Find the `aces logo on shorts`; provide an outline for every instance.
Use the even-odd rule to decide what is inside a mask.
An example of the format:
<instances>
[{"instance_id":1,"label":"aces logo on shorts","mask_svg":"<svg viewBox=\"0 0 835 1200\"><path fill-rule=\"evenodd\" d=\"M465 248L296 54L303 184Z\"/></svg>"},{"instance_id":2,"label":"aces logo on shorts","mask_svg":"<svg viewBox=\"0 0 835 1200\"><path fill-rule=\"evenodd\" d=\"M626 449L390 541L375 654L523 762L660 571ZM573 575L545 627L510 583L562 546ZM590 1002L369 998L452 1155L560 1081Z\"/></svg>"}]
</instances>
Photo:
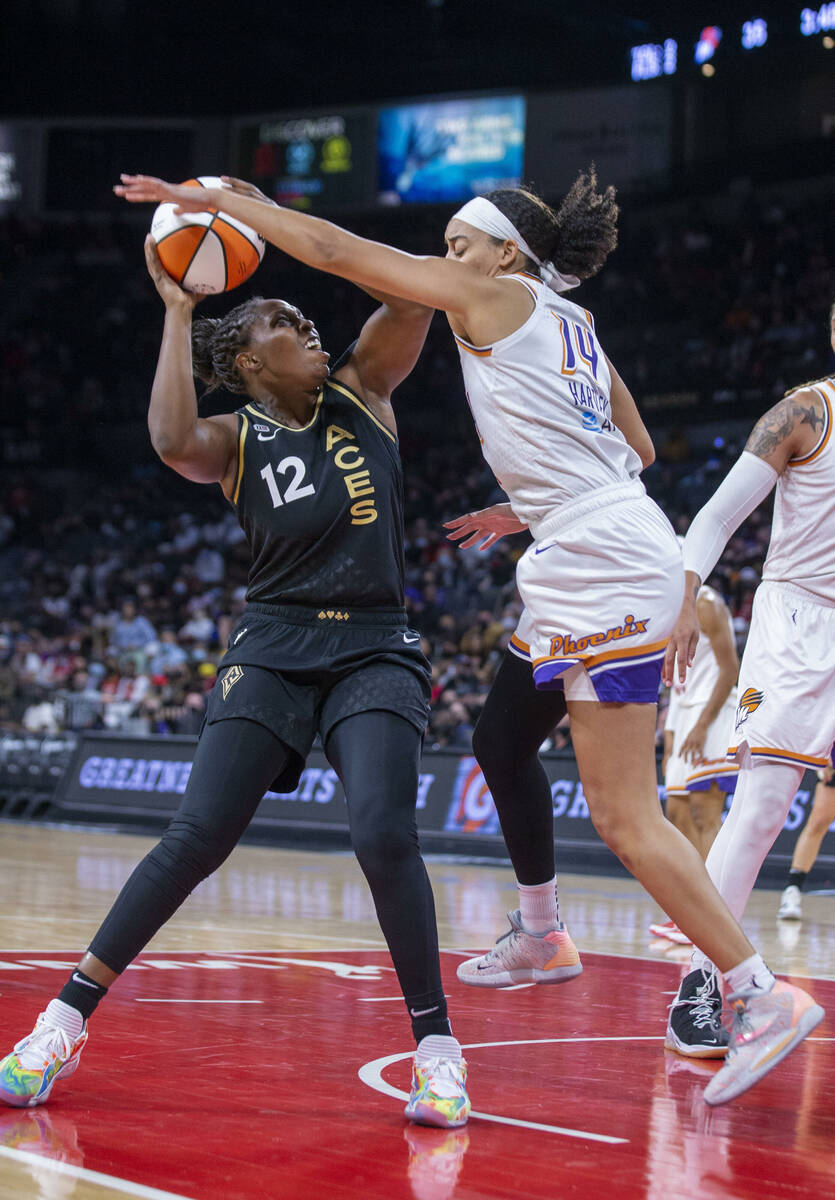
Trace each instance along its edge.
<instances>
[{"instance_id":1,"label":"aces logo on shorts","mask_svg":"<svg viewBox=\"0 0 835 1200\"><path fill-rule=\"evenodd\" d=\"M739 699L735 724L735 728L738 729L745 723L750 715L757 710L764 701L765 697L763 692L752 687L748 687Z\"/></svg>"},{"instance_id":2,"label":"aces logo on shorts","mask_svg":"<svg viewBox=\"0 0 835 1200\"><path fill-rule=\"evenodd\" d=\"M240 665L232 665L221 677L221 685L223 700L227 700L230 689L243 677L244 671Z\"/></svg>"}]
</instances>

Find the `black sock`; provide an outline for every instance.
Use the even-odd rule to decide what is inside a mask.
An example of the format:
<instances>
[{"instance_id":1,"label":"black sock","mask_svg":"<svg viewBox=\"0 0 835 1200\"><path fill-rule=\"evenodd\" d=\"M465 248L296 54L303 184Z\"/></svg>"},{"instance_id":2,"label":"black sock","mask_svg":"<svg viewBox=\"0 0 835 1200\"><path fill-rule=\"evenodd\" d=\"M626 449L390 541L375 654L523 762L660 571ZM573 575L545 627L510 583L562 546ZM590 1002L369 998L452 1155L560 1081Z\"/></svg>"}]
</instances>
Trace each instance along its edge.
<instances>
[{"instance_id":1,"label":"black sock","mask_svg":"<svg viewBox=\"0 0 835 1200\"><path fill-rule=\"evenodd\" d=\"M79 1011L86 1022L95 1010L97 1006L109 990L95 981L76 968L58 995L58 999Z\"/></svg>"},{"instance_id":2,"label":"black sock","mask_svg":"<svg viewBox=\"0 0 835 1200\"><path fill-rule=\"evenodd\" d=\"M804 886L808 874L809 873L792 868L789 873L787 886L797 886L802 893Z\"/></svg>"},{"instance_id":3,"label":"black sock","mask_svg":"<svg viewBox=\"0 0 835 1200\"><path fill-rule=\"evenodd\" d=\"M442 993L428 993L421 996L405 998L411 1021L413 1034L417 1043L427 1036L434 1035L451 1036L452 1032L448 1017L446 1000Z\"/></svg>"}]
</instances>

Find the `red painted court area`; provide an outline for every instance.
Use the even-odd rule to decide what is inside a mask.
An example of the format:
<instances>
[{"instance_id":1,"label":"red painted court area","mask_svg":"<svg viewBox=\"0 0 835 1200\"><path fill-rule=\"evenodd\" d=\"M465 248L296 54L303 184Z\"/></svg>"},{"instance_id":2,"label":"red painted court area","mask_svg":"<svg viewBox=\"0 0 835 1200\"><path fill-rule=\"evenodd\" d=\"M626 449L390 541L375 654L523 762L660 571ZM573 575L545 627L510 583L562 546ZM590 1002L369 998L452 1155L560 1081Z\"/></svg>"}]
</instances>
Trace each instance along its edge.
<instances>
[{"instance_id":1,"label":"red painted court area","mask_svg":"<svg viewBox=\"0 0 835 1200\"><path fill-rule=\"evenodd\" d=\"M66 1185L118 1184L120 1195L223 1200L281 1197L537 1200L556 1197L685 1200L825 1197L835 1192L835 1026L829 1015L810 1040L764 1081L730 1106L709 1110L700 1095L715 1065L683 1060L662 1050L665 1012L680 973L673 964L586 954L584 975L561 987L527 987L494 992L466 988L455 979L456 953L443 956L456 1036L466 1045L474 1113L465 1130L450 1132L410 1126L401 1114L408 1087L411 1038L393 972L384 951L333 951L216 955L147 953L118 983L94 1019L79 1073L57 1087L47 1108L0 1111L0 1182L5 1163L30 1166L44 1156L65 1164L61 1191L40 1194L72 1196ZM23 1035L73 963L66 955L0 955L0 1001L5 1045ZM808 988L835 1014L835 982L816 981ZM52 1170L45 1162L32 1176L43 1181Z\"/></svg>"}]
</instances>

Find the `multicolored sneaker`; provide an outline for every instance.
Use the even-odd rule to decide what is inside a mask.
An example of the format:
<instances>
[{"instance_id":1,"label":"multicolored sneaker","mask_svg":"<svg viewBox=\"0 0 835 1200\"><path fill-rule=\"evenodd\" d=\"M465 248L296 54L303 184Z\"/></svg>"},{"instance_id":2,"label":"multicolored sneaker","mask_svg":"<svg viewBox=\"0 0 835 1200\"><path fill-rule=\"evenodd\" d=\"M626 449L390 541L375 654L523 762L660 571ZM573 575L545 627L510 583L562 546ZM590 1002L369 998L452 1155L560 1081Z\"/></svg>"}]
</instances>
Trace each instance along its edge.
<instances>
[{"instance_id":1,"label":"multicolored sneaker","mask_svg":"<svg viewBox=\"0 0 835 1200\"><path fill-rule=\"evenodd\" d=\"M16 1044L12 1052L0 1062L0 1100L13 1107L29 1107L43 1104L47 1099L55 1082L60 1078L67 1078L77 1070L80 1056L88 1037L86 1025L75 1040L49 1020L46 1013L41 1013L32 1032Z\"/></svg>"},{"instance_id":2,"label":"multicolored sneaker","mask_svg":"<svg viewBox=\"0 0 835 1200\"><path fill-rule=\"evenodd\" d=\"M652 923L649 927L650 932L655 936L675 943L681 945L692 945L692 941L679 928L674 921L670 920L664 923Z\"/></svg>"},{"instance_id":3,"label":"multicolored sneaker","mask_svg":"<svg viewBox=\"0 0 835 1200\"><path fill-rule=\"evenodd\" d=\"M713 1058L724 1057L728 1050L729 1034L722 1024L722 996L717 972L699 967L687 974L682 981L675 999L670 1007L665 1042L665 1047L687 1057L698 1058Z\"/></svg>"},{"instance_id":4,"label":"multicolored sneaker","mask_svg":"<svg viewBox=\"0 0 835 1200\"><path fill-rule=\"evenodd\" d=\"M582 965L576 948L563 922L554 929L541 933L530 933L523 929L520 910L508 913L511 929L499 938L494 947L484 955L460 963L457 969L457 977L466 984L479 987L508 987L521 983L562 983L582 973Z\"/></svg>"},{"instance_id":5,"label":"multicolored sneaker","mask_svg":"<svg viewBox=\"0 0 835 1200\"><path fill-rule=\"evenodd\" d=\"M447 1128L456 1128L465 1125L472 1107L466 1090L467 1066L454 1039L431 1034L420 1042L414 1060L410 1096L404 1111L407 1117L418 1124ZM452 1050L446 1052L449 1044Z\"/></svg>"},{"instance_id":6,"label":"multicolored sneaker","mask_svg":"<svg viewBox=\"0 0 835 1200\"><path fill-rule=\"evenodd\" d=\"M825 1014L823 1009L802 989L778 980L769 992L749 990L733 993L727 998L735 1014L726 1061L702 1093L706 1102L713 1106L728 1102L747 1090L785 1058L820 1022Z\"/></svg>"}]
</instances>

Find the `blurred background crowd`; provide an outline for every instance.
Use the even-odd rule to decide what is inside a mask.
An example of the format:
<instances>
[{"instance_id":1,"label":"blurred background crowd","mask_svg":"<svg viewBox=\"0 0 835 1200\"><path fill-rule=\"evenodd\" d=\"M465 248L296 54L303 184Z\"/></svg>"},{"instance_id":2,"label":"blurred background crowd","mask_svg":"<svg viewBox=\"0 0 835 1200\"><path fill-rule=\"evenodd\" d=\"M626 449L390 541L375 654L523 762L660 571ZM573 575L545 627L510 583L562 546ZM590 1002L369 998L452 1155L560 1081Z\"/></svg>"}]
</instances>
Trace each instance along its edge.
<instances>
[{"instance_id":1,"label":"blurred background crowd","mask_svg":"<svg viewBox=\"0 0 835 1200\"><path fill-rule=\"evenodd\" d=\"M189 484L155 460L144 423L163 309L141 263L142 228L119 219L42 224L9 218L0 221L0 377L2 389L2 475L0 479L0 728L44 734L89 728L196 735L230 630L245 604L248 552L235 516L219 489ZM620 246L601 273L577 295L594 314L602 344L635 396L655 441L657 460L643 478L680 533L735 460L755 419L791 386L833 372L828 330L835 251L833 191L817 187L810 193L734 194L651 211L635 204L622 214ZM447 542L443 522L503 498L480 453L464 397L454 343L437 316L417 368L395 396L406 480L406 591L410 620L433 663L434 691L428 746L467 748L484 697L520 613L513 566L528 542L524 534L503 540L485 553ZM313 273L270 250L250 288L202 303L201 310L217 314L250 294L281 295L314 318L333 359L355 338L373 302L343 281ZM728 599L741 650L768 540L770 509L766 503L732 539L712 581ZM439 253L448 210L426 209L347 222L358 232L421 253ZM201 402L203 414L237 408L239 399L218 393ZM550 744L565 745L567 731L555 730Z\"/></svg>"}]
</instances>

